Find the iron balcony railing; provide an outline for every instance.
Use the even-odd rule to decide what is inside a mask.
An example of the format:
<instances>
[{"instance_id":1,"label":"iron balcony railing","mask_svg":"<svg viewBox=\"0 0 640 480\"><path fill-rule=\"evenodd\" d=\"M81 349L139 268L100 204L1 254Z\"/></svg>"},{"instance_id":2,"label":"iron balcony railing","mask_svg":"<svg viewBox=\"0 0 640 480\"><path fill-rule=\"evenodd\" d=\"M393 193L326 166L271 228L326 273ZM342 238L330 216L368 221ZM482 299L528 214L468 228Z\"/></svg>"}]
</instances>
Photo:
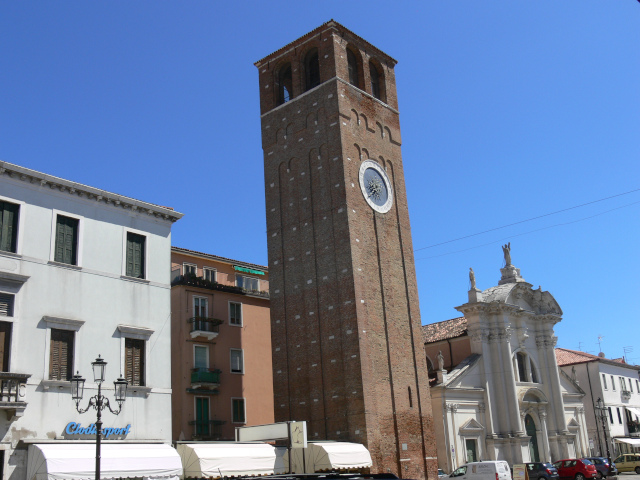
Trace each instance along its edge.
<instances>
[{"instance_id":1,"label":"iron balcony railing","mask_svg":"<svg viewBox=\"0 0 640 480\"><path fill-rule=\"evenodd\" d=\"M216 385L220 383L220 378L221 370L217 369L194 368L191 373L191 384L216 384Z\"/></svg>"},{"instance_id":2,"label":"iron balcony railing","mask_svg":"<svg viewBox=\"0 0 640 480\"><path fill-rule=\"evenodd\" d=\"M221 426L225 424L226 422L222 420L194 420L189 422L189 425L195 426L194 427L193 439L203 440L210 439L216 440L221 438Z\"/></svg>"},{"instance_id":3,"label":"iron balcony railing","mask_svg":"<svg viewBox=\"0 0 640 480\"><path fill-rule=\"evenodd\" d=\"M193 274L186 274L184 275L175 275L172 279L171 286L181 285L201 288L239 294L244 295L244 290L240 287L222 284L199 277Z\"/></svg>"},{"instance_id":4,"label":"iron balcony railing","mask_svg":"<svg viewBox=\"0 0 640 480\"><path fill-rule=\"evenodd\" d=\"M197 332L219 333L219 327L223 322L223 320L207 317L202 317L196 316L188 319L187 321L190 325L190 333Z\"/></svg>"}]
</instances>

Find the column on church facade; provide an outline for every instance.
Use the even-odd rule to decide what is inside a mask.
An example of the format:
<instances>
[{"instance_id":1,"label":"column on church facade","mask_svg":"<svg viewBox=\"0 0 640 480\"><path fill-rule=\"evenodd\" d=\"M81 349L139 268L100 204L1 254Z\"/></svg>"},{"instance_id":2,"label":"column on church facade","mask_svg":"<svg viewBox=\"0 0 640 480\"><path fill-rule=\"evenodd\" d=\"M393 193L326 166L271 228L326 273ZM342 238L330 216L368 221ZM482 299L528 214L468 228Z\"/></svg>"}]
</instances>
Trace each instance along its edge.
<instances>
[{"instance_id":1,"label":"column on church facade","mask_svg":"<svg viewBox=\"0 0 640 480\"><path fill-rule=\"evenodd\" d=\"M509 420L509 427L507 433L512 433L519 436L524 435L524 431L520 413L515 378L515 374L512 359L512 352L510 340L511 336L511 329L508 323L506 327L498 329L498 335L500 362L504 373L501 377L501 380L507 400Z\"/></svg>"},{"instance_id":2,"label":"column on church facade","mask_svg":"<svg viewBox=\"0 0 640 480\"><path fill-rule=\"evenodd\" d=\"M551 455L549 443L547 424L547 413L545 407L539 407L538 411L538 415L540 422L542 442L542 449L540 449L540 444L538 445L539 449L540 459L543 462L551 462Z\"/></svg>"}]
</instances>

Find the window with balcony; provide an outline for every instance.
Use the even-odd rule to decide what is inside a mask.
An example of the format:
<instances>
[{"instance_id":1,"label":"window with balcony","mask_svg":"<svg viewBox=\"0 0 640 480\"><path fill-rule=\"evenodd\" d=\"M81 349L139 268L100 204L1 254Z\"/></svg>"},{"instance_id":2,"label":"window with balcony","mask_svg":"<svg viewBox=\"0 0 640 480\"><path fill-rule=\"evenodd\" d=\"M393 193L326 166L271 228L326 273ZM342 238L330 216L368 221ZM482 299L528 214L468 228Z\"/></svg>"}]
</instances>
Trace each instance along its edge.
<instances>
[{"instance_id":1,"label":"window with balcony","mask_svg":"<svg viewBox=\"0 0 640 480\"><path fill-rule=\"evenodd\" d=\"M125 377L130 386L145 386L145 340L130 338L125 338Z\"/></svg>"},{"instance_id":2,"label":"window with balcony","mask_svg":"<svg viewBox=\"0 0 640 480\"><path fill-rule=\"evenodd\" d=\"M237 302L229 302L229 323L230 325L242 327L243 323L242 314L242 304Z\"/></svg>"},{"instance_id":3,"label":"window with balcony","mask_svg":"<svg viewBox=\"0 0 640 480\"><path fill-rule=\"evenodd\" d=\"M207 346L194 345L194 370L200 371L201 370L208 370L209 366L209 350Z\"/></svg>"},{"instance_id":4,"label":"window with balcony","mask_svg":"<svg viewBox=\"0 0 640 480\"><path fill-rule=\"evenodd\" d=\"M4 201L0 201L0 250L7 252L16 253L17 249L17 240L19 211L19 206L20 205Z\"/></svg>"},{"instance_id":5,"label":"window with balcony","mask_svg":"<svg viewBox=\"0 0 640 480\"><path fill-rule=\"evenodd\" d=\"M193 296L193 316L197 318L204 318L208 317L208 299L205 297Z\"/></svg>"},{"instance_id":6,"label":"window with balcony","mask_svg":"<svg viewBox=\"0 0 640 480\"><path fill-rule=\"evenodd\" d=\"M240 275L236 275L236 285L248 291L259 291L260 281L258 278L248 276Z\"/></svg>"},{"instance_id":7,"label":"window with balcony","mask_svg":"<svg viewBox=\"0 0 640 480\"><path fill-rule=\"evenodd\" d=\"M230 351L230 369L231 373L235 373L242 374L244 373L244 368L243 349L235 349L231 348Z\"/></svg>"},{"instance_id":8,"label":"window with balcony","mask_svg":"<svg viewBox=\"0 0 640 480\"><path fill-rule=\"evenodd\" d=\"M232 398L232 423L246 423L245 398Z\"/></svg>"},{"instance_id":9,"label":"window with balcony","mask_svg":"<svg viewBox=\"0 0 640 480\"><path fill-rule=\"evenodd\" d=\"M622 424L622 419L620 411L620 408L618 407L616 408L617 412L617 416L619 421L619 424Z\"/></svg>"},{"instance_id":10,"label":"window with balcony","mask_svg":"<svg viewBox=\"0 0 640 480\"><path fill-rule=\"evenodd\" d=\"M216 269L211 268L207 267L203 267L203 275L204 279L210 282L215 283L217 280L217 273Z\"/></svg>"},{"instance_id":11,"label":"window with balcony","mask_svg":"<svg viewBox=\"0 0 640 480\"><path fill-rule=\"evenodd\" d=\"M209 409L209 398L205 397L195 397L195 427L194 432L196 437L208 437L210 434L210 425L209 418L210 420Z\"/></svg>"},{"instance_id":12,"label":"window with balcony","mask_svg":"<svg viewBox=\"0 0 640 480\"><path fill-rule=\"evenodd\" d=\"M9 366L10 356L11 343L12 331L12 323L0 321L0 372L9 372L10 364Z\"/></svg>"},{"instance_id":13,"label":"window with balcony","mask_svg":"<svg viewBox=\"0 0 640 480\"><path fill-rule=\"evenodd\" d=\"M183 275L190 275L197 276L197 265L188 263L183 263Z\"/></svg>"},{"instance_id":14,"label":"window with balcony","mask_svg":"<svg viewBox=\"0 0 640 480\"><path fill-rule=\"evenodd\" d=\"M74 351L74 346L75 332L72 330L57 329L51 328L49 370L49 380L56 380L63 381L70 380L73 373Z\"/></svg>"}]
</instances>

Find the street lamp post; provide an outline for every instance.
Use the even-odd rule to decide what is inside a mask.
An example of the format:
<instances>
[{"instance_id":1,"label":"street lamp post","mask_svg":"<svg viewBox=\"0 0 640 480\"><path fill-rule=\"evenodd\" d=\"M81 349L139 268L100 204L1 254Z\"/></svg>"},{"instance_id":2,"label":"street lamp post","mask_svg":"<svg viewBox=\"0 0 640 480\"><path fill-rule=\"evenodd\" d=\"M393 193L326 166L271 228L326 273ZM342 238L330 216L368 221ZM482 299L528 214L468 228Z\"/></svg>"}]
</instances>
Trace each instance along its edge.
<instances>
[{"instance_id":1,"label":"street lamp post","mask_svg":"<svg viewBox=\"0 0 640 480\"><path fill-rule=\"evenodd\" d=\"M102 424L101 417L103 409L108 408L115 416L120 413L126 398L126 391L128 383L125 379L121 377L114 381L115 393L115 399L118 404L117 411L111 408L108 398L101 394L101 386L105 378L105 372L107 363L99 356L92 364L94 379L98 386L98 391L97 395L90 397L87 407L83 409L78 406L83 397L84 385L85 379L78 373L71 378L71 388L72 398L76 404L76 409L80 414L84 413L93 407L97 411L96 432L96 467L95 480L100 480L101 446Z\"/></svg>"},{"instance_id":2,"label":"street lamp post","mask_svg":"<svg viewBox=\"0 0 640 480\"><path fill-rule=\"evenodd\" d=\"M602 423L603 430L604 436L604 441L606 448L607 457L609 466L609 474L611 471L611 467L612 463L607 435L607 426L608 428L607 418L608 410L601 398L597 399L595 407L596 413L596 417L600 419Z\"/></svg>"}]
</instances>

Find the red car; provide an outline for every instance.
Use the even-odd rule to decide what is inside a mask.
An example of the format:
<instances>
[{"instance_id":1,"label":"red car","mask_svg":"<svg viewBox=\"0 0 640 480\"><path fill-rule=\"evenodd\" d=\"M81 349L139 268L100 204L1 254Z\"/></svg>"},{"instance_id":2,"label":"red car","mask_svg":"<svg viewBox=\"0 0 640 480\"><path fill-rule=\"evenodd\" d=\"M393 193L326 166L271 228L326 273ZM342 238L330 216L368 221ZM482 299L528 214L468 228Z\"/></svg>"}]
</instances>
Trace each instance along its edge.
<instances>
[{"instance_id":1,"label":"red car","mask_svg":"<svg viewBox=\"0 0 640 480\"><path fill-rule=\"evenodd\" d=\"M558 471L559 478L568 478L578 480L590 480L597 477L597 471L595 465L587 459L565 459L556 462L553 464Z\"/></svg>"}]
</instances>

